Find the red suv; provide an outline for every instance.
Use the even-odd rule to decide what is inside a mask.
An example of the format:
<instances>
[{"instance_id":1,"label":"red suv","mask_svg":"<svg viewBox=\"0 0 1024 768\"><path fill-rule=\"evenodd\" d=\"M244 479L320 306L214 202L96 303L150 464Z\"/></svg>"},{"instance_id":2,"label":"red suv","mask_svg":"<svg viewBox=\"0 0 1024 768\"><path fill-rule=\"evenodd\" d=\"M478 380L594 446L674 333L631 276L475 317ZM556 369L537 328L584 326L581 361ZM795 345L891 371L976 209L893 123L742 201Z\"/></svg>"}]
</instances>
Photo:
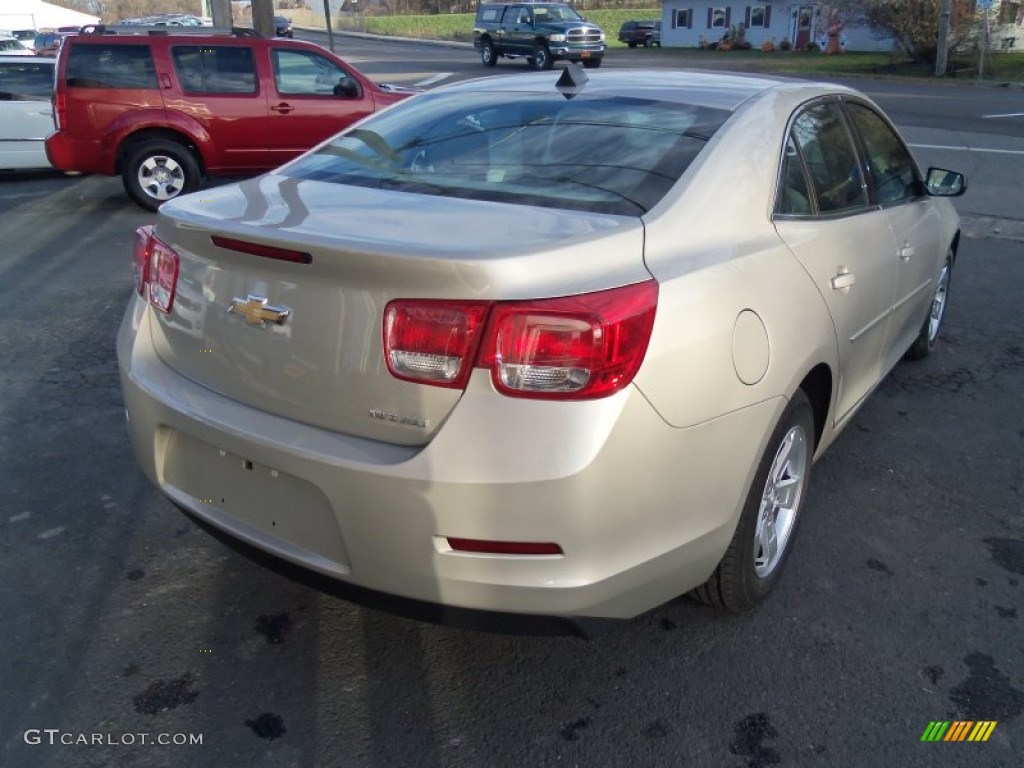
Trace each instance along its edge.
<instances>
[{"instance_id":1,"label":"red suv","mask_svg":"<svg viewBox=\"0 0 1024 768\"><path fill-rule=\"evenodd\" d=\"M224 34L165 34L136 27L113 34L99 26L93 33L67 37L58 56L54 110L58 130L45 141L49 161L60 170L121 176L127 193L140 205L154 211L162 202L197 188L204 176L251 174L277 167L365 116L410 95L411 91L379 86L322 47L306 42Z\"/></svg>"}]
</instances>

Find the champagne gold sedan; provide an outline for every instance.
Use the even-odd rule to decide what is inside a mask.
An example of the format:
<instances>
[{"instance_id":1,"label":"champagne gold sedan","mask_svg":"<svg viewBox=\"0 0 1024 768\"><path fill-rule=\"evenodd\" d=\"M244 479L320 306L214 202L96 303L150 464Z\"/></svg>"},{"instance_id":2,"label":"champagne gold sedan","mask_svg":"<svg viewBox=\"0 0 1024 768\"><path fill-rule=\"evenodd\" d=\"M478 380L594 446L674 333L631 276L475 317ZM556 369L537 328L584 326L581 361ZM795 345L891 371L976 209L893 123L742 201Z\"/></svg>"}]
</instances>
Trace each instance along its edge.
<instances>
[{"instance_id":1,"label":"champagne gold sedan","mask_svg":"<svg viewBox=\"0 0 1024 768\"><path fill-rule=\"evenodd\" d=\"M313 570L379 592L462 608L568 616L631 617L685 592L726 610L742 611L764 598L780 578L809 495L811 468L893 365L929 354L940 334L959 238L959 218L949 198L965 191L963 175L942 169L920 170L897 131L871 99L838 85L712 73L583 70L572 65L558 76L544 73L470 81L416 96L365 120L273 173L180 198L162 206L157 224L138 231L134 256L136 287L118 337L118 355L131 436L141 469L177 506L235 537Z\"/></svg>"}]
</instances>

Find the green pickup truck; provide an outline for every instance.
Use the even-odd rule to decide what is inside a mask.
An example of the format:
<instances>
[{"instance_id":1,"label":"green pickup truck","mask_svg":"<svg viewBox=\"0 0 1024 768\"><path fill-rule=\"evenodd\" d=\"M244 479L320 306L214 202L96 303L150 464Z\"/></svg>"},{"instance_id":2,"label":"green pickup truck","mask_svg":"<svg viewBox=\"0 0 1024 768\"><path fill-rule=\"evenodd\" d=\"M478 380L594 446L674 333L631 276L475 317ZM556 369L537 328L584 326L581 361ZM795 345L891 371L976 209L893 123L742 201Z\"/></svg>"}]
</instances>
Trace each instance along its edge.
<instances>
[{"instance_id":1,"label":"green pickup truck","mask_svg":"<svg viewBox=\"0 0 1024 768\"><path fill-rule=\"evenodd\" d=\"M576 61L588 68L599 67L606 49L605 33L596 25L588 22L568 5L557 3L531 3L509 4L486 3L479 6L474 25L474 45L480 52L484 66L494 66L499 57L524 58L535 70L549 70L556 60Z\"/></svg>"}]
</instances>

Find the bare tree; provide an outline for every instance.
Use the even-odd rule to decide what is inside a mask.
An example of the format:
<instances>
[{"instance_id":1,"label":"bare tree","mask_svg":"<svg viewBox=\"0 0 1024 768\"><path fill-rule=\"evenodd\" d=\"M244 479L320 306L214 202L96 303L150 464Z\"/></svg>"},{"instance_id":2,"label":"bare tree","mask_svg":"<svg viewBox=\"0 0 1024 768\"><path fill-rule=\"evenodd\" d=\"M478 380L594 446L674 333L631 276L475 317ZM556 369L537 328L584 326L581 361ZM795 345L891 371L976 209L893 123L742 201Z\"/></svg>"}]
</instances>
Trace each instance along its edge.
<instances>
[{"instance_id":1,"label":"bare tree","mask_svg":"<svg viewBox=\"0 0 1024 768\"><path fill-rule=\"evenodd\" d=\"M882 34L891 35L905 52L914 60L923 63L936 64L940 15L940 0L864 0L859 4L865 21ZM958 48L970 39L976 28L975 0L951 0L947 51Z\"/></svg>"}]
</instances>

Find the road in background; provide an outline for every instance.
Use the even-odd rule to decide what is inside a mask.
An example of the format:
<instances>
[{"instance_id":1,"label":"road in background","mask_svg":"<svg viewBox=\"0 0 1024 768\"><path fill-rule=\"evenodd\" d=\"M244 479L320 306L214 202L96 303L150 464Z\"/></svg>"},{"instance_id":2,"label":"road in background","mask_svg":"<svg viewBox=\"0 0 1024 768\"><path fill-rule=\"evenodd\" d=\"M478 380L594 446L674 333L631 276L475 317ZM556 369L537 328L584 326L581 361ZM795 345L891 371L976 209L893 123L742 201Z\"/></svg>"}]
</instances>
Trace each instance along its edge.
<instances>
[{"instance_id":1,"label":"road in background","mask_svg":"<svg viewBox=\"0 0 1024 768\"><path fill-rule=\"evenodd\" d=\"M927 149L937 163L967 159L985 173L958 202L972 211L954 275L947 323L935 354L924 362L899 364L816 468L804 521L788 570L770 601L748 616L725 616L682 598L629 622L601 626L591 637L502 635L428 624L355 605L264 567L210 536L174 509L136 470L127 440L113 348L116 330L131 289L130 251L133 229L155 218L128 202L117 179L41 174L0 175L0 580L0 681L0 765L84 768L103 766L698 766L1019 766L1024 747L1024 398L1024 350L1019 309L1024 267L1009 215L1018 202L986 197L1018 183L1020 161L952 149ZM949 105L915 124L916 101L885 85L877 95L900 105L896 120L909 133L927 127L944 147L976 130L959 125L967 110L1014 110L983 89L949 89ZM457 52L431 47L355 49L351 58L361 68L411 80L454 70ZM997 720L987 743L920 743L929 721ZM162 735L203 745L147 745ZM1003 224L985 228L990 205ZM522 64L500 64L496 71L522 71ZM484 72L473 58L465 71Z\"/></svg>"}]
</instances>

